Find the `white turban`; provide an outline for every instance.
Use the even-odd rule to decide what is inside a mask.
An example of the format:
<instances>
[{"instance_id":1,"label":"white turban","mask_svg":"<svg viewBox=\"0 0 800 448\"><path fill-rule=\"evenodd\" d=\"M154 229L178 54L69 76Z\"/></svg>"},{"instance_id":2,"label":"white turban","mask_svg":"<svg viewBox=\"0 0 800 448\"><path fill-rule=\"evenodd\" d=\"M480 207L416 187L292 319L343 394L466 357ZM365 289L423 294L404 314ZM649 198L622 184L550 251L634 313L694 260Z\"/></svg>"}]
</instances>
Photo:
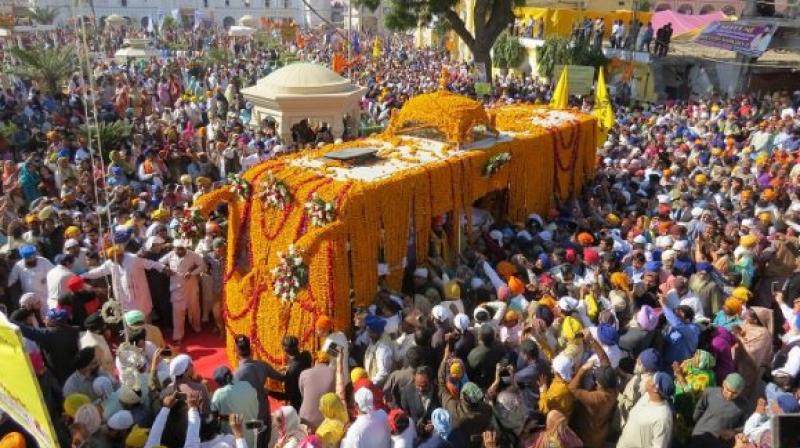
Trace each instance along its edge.
<instances>
[{"instance_id":1,"label":"white turban","mask_svg":"<svg viewBox=\"0 0 800 448\"><path fill-rule=\"evenodd\" d=\"M463 332L468 330L470 323L470 319L466 314L460 313L455 316L453 320L455 328Z\"/></svg>"},{"instance_id":2,"label":"white turban","mask_svg":"<svg viewBox=\"0 0 800 448\"><path fill-rule=\"evenodd\" d=\"M671 260L675 259L677 254L674 250L670 249L664 251L661 255L661 261Z\"/></svg>"},{"instance_id":3,"label":"white turban","mask_svg":"<svg viewBox=\"0 0 800 448\"><path fill-rule=\"evenodd\" d=\"M414 276L416 277L427 278L428 276L428 272L427 268L421 267L420 268L416 268L414 271Z\"/></svg>"},{"instance_id":4,"label":"white turban","mask_svg":"<svg viewBox=\"0 0 800 448\"><path fill-rule=\"evenodd\" d=\"M358 408L359 412L366 414L373 410L373 395L370 389L366 387L363 387L356 391L354 396L354 400Z\"/></svg>"},{"instance_id":5,"label":"white turban","mask_svg":"<svg viewBox=\"0 0 800 448\"><path fill-rule=\"evenodd\" d=\"M687 251L689 248L689 242L686 240L677 240L673 245L673 250L680 251Z\"/></svg>"},{"instance_id":6,"label":"white turban","mask_svg":"<svg viewBox=\"0 0 800 448\"><path fill-rule=\"evenodd\" d=\"M663 235L665 236L661 236L657 237L655 243L656 247L663 249L667 249L669 248L673 245L673 241L671 237L667 235Z\"/></svg>"},{"instance_id":7,"label":"white turban","mask_svg":"<svg viewBox=\"0 0 800 448\"><path fill-rule=\"evenodd\" d=\"M148 237L145 243L145 250L151 250L154 244L163 244L165 243L164 239L159 236L156 235Z\"/></svg>"},{"instance_id":8,"label":"white turban","mask_svg":"<svg viewBox=\"0 0 800 448\"><path fill-rule=\"evenodd\" d=\"M441 305L437 305L432 308L431 314L434 319L440 321L446 321L452 319L452 312L447 308Z\"/></svg>"},{"instance_id":9,"label":"white turban","mask_svg":"<svg viewBox=\"0 0 800 448\"><path fill-rule=\"evenodd\" d=\"M555 372L562 378L567 381L571 381L572 377L573 360L565 355L560 354L552 359L552 367Z\"/></svg>"},{"instance_id":10,"label":"white turban","mask_svg":"<svg viewBox=\"0 0 800 448\"><path fill-rule=\"evenodd\" d=\"M96 405L92 404L83 404L76 412L74 418L75 422L83 424L86 428L89 434L94 434L99 430L102 423L101 417Z\"/></svg>"},{"instance_id":11,"label":"white turban","mask_svg":"<svg viewBox=\"0 0 800 448\"><path fill-rule=\"evenodd\" d=\"M569 296L564 296L559 299L558 304L559 308L564 311L574 311L578 306L578 300L573 297Z\"/></svg>"},{"instance_id":12,"label":"white turban","mask_svg":"<svg viewBox=\"0 0 800 448\"><path fill-rule=\"evenodd\" d=\"M499 230L492 230L489 234L490 238L496 241L499 246L502 247L503 243L503 235L501 231Z\"/></svg>"},{"instance_id":13,"label":"white turban","mask_svg":"<svg viewBox=\"0 0 800 448\"><path fill-rule=\"evenodd\" d=\"M188 355L184 354L179 354L170 361L169 368L169 372L170 376L174 378L178 376L183 375L192 363L191 359Z\"/></svg>"},{"instance_id":14,"label":"white turban","mask_svg":"<svg viewBox=\"0 0 800 448\"><path fill-rule=\"evenodd\" d=\"M107 424L110 429L115 430L119 430L124 431L129 429L133 426L134 422L131 412L124 410L120 410L115 413L108 419Z\"/></svg>"},{"instance_id":15,"label":"white turban","mask_svg":"<svg viewBox=\"0 0 800 448\"><path fill-rule=\"evenodd\" d=\"M32 306L40 302L35 293L28 292L23 294L19 299L19 303L21 307L25 307Z\"/></svg>"}]
</instances>

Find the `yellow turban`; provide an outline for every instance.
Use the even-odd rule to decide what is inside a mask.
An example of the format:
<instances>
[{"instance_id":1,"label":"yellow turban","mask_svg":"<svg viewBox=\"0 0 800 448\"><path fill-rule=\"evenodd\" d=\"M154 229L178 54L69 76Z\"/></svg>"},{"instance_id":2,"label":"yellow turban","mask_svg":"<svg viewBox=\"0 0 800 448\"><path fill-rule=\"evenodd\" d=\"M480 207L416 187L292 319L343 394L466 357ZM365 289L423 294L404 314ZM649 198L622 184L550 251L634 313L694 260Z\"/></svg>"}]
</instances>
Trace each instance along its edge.
<instances>
[{"instance_id":1,"label":"yellow turban","mask_svg":"<svg viewBox=\"0 0 800 448\"><path fill-rule=\"evenodd\" d=\"M724 307L728 309L731 314L736 315L740 314L742 309L742 301L732 296L727 298L724 303Z\"/></svg>"},{"instance_id":2,"label":"yellow turban","mask_svg":"<svg viewBox=\"0 0 800 448\"><path fill-rule=\"evenodd\" d=\"M360 367L355 367L357 368L352 369L350 373L350 378L352 383L354 383L361 379L368 378L368 374L367 374L366 370Z\"/></svg>"},{"instance_id":3,"label":"yellow turban","mask_svg":"<svg viewBox=\"0 0 800 448\"><path fill-rule=\"evenodd\" d=\"M579 321L575 317L571 316L568 316L564 318L561 329L561 336L565 339L569 341L574 340L578 333L582 331L583 327Z\"/></svg>"},{"instance_id":4,"label":"yellow turban","mask_svg":"<svg viewBox=\"0 0 800 448\"><path fill-rule=\"evenodd\" d=\"M742 190L740 194L742 200L749 200L751 197L752 199L753 192L750 190Z\"/></svg>"},{"instance_id":5,"label":"yellow turban","mask_svg":"<svg viewBox=\"0 0 800 448\"><path fill-rule=\"evenodd\" d=\"M613 213L609 213L606 217L606 219L609 225L614 226L619 225L620 221L620 217Z\"/></svg>"},{"instance_id":6,"label":"yellow turban","mask_svg":"<svg viewBox=\"0 0 800 448\"><path fill-rule=\"evenodd\" d=\"M330 359L328 352L324 350L321 350L317 352L317 361L323 363L328 363Z\"/></svg>"},{"instance_id":7,"label":"yellow turban","mask_svg":"<svg viewBox=\"0 0 800 448\"><path fill-rule=\"evenodd\" d=\"M113 259L117 257L121 252L122 251L119 247L115 246L111 246L113 247L108 247L105 252L108 259Z\"/></svg>"},{"instance_id":8,"label":"yellow turban","mask_svg":"<svg viewBox=\"0 0 800 448\"><path fill-rule=\"evenodd\" d=\"M142 428L137 425L135 425L131 430L127 437L125 441L126 448L143 448L147 442L149 429Z\"/></svg>"},{"instance_id":9,"label":"yellow turban","mask_svg":"<svg viewBox=\"0 0 800 448\"><path fill-rule=\"evenodd\" d=\"M754 247L757 243L758 239L755 235L751 234L749 234L741 237L739 243L742 247L749 248L750 248Z\"/></svg>"},{"instance_id":10,"label":"yellow turban","mask_svg":"<svg viewBox=\"0 0 800 448\"><path fill-rule=\"evenodd\" d=\"M610 277L610 283L615 289L619 289L627 291L630 290L630 279L626 273L620 272L613 272Z\"/></svg>"},{"instance_id":11,"label":"yellow turban","mask_svg":"<svg viewBox=\"0 0 800 448\"><path fill-rule=\"evenodd\" d=\"M765 223L769 223L771 222L772 214L769 212L762 212L758 214L758 218L761 222Z\"/></svg>"},{"instance_id":12,"label":"yellow turban","mask_svg":"<svg viewBox=\"0 0 800 448\"><path fill-rule=\"evenodd\" d=\"M70 226L65 230L64 235L64 237L68 239L72 238L76 238L80 235L81 231L79 227L75 226Z\"/></svg>"},{"instance_id":13,"label":"yellow turban","mask_svg":"<svg viewBox=\"0 0 800 448\"><path fill-rule=\"evenodd\" d=\"M79 393L74 393L69 395L65 398L64 405L64 412L73 419L78 409L85 404L91 404L91 399L87 395Z\"/></svg>"},{"instance_id":14,"label":"yellow turban","mask_svg":"<svg viewBox=\"0 0 800 448\"><path fill-rule=\"evenodd\" d=\"M196 184L200 186L210 185L211 184L211 180L208 177L200 176L196 178Z\"/></svg>"},{"instance_id":15,"label":"yellow turban","mask_svg":"<svg viewBox=\"0 0 800 448\"><path fill-rule=\"evenodd\" d=\"M30 213L25 216L25 221L27 224L31 224L39 221L38 215L34 213Z\"/></svg>"},{"instance_id":16,"label":"yellow turban","mask_svg":"<svg viewBox=\"0 0 800 448\"><path fill-rule=\"evenodd\" d=\"M461 298L461 290L459 284L455 281L450 281L445 285L444 290L444 296L446 300L457 300Z\"/></svg>"},{"instance_id":17,"label":"yellow turban","mask_svg":"<svg viewBox=\"0 0 800 448\"><path fill-rule=\"evenodd\" d=\"M187 174L183 174L185 175L181 175L179 179L181 184L190 183L192 182L192 177Z\"/></svg>"},{"instance_id":18,"label":"yellow turban","mask_svg":"<svg viewBox=\"0 0 800 448\"><path fill-rule=\"evenodd\" d=\"M740 286L733 289L731 296L743 302L747 302L751 297L751 293L748 287Z\"/></svg>"},{"instance_id":19,"label":"yellow turban","mask_svg":"<svg viewBox=\"0 0 800 448\"><path fill-rule=\"evenodd\" d=\"M461 378L463 375L463 369L461 363L455 362L450 365L449 372L449 374L453 377L457 378Z\"/></svg>"},{"instance_id":20,"label":"yellow turban","mask_svg":"<svg viewBox=\"0 0 800 448\"><path fill-rule=\"evenodd\" d=\"M701 185L705 185L707 182L707 176L704 174L697 174L694 179L696 184Z\"/></svg>"},{"instance_id":21,"label":"yellow turban","mask_svg":"<svg viewBox=\"0 0 800 448\"><path fill-rule=\"evenodd\" d=\"M544 296L538 301L539 305L545 306L549 308L551 311L555 309L556 305L556 301L555 300L552 296L546 295L545 296Z\"/></svg>"},{"instance_id":22,"label":"yellow turban","mask_svg":"<svg viewBox=\"0 0 800 448\"><path fill-rule=\"evenodd\" d=\"M719 156L721 155L723 151L722 148L721 148L716 147L711 149L711 154L714 156Z\"/></svg>"},{"instance_id":23,"label":"yellow turban","mask_svg":"<svg viewBox=\"0 0 800 448\"><path fill-rule=\"evenodd\" d=\"M151 213L151 214L152 219L158 220L167 218L169 216L169 212L164 209L160 208L155 210Z\"/></svg>"}]
</instances>

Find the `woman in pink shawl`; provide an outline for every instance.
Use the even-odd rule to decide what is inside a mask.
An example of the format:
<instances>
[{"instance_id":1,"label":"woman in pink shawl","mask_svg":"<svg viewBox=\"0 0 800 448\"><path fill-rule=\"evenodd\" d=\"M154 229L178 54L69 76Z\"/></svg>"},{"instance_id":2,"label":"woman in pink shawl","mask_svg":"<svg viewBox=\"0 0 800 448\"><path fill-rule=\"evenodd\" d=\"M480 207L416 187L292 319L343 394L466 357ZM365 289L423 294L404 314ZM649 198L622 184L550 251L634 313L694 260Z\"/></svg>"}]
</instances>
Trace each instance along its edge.
<instances>
[{"instance_id":1,"label":"woman in pink shawl","mask_svg":"<svg viewBox=\"0 0 800 448\"><path fill-rule=\"evenodd\" d=\"M724 378L729 374L737 371L733 358L732 348L735 342L735 338L732 333L723 327L715 327L712 336L710 351L716 359L716 364L714 369L716 378Z\"/></svg>"},{"instance_id":2,"label":"woman in pink shawl","mask_svg":"<svg viewBox=\"0 0 800 448\"><path fill-rule=\"evenodd\" d=\"M549 448L553 447L564 448L576 448L583 447L583 443L579 437L569 428L566 417L559 410L551 410L547 415L545 429L540 432L535 436L535 440L529 448Z\"/></svg>"}]
</instances>

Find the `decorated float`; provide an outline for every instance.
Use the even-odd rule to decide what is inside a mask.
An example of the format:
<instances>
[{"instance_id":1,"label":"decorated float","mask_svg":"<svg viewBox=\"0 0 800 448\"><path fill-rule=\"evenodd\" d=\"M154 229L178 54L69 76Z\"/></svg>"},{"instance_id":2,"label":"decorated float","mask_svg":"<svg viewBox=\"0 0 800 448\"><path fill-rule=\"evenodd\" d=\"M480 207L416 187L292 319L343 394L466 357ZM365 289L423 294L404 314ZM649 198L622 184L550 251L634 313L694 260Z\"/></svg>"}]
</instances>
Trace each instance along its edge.
<instances>
[{"instance_id":1,"label":"decorated float","mask_svg":"<svg viewBox=\"0 0 800 448\"><path fill-rule=\"evenodd\" d=\"M280 342L284 335L297 335L304 349L317 350L313 324L320 315L331 316L336 329L345 329L350 325L351 306L371 305L378 287L378 262L388 265L387 284L399 289L406 266L413 266L416 260L427 260L432 218L442 215L456 218L470 229L473 203L489 195L501 196L499 212L513 222L522 222L530 212L546 213L554 203L578 192L585 179L593 175L595 158L595 120L589 115L528 105L512 105L486 111L478 101L442 91L413 97L394 117L386 133L366 139L328 146L267 161L246 171L229 185L200 197L195 205L205 216L224 204L228 214L228 254L226 263L224 313L228 336L228 354L233 361L232 334L244 334L250 336L256 357L278 365L284 364ZM463 232L451 228L446 243L454 254L465 244Z\"/></svg>"}]
</instances>

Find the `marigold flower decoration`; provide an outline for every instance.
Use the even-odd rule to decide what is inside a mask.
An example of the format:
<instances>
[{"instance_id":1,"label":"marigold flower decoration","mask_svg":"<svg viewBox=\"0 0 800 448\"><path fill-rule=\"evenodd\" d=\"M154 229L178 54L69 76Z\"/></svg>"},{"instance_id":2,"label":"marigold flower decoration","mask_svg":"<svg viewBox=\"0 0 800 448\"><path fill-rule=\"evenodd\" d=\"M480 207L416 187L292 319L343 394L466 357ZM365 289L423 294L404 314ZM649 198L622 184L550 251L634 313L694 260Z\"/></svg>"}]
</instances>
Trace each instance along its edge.
<instances>
[{"instance_id":1,"label":"marigold flower decoration","mask_svg":"<svg viewBox=\"0 0 800 448\"><path fill-rule=\"evenodd\" d=\"M335 207L333 203L323 200L318 194L314 193L311 199L305 203L305 209L307 217L310 219L312 226L319 227L326 225L334 220L335 216Z\"/></svg>"},{"instance_id":2,"label":"marigold flower decoration","mask_svg":"<svg viewBox=\"0 0 800 448\"><path fill-rule=\"evenodd\" d=\"M282 181L276 178L270 170L267 175L265 180L261 182L261 191L258 195L261 200L267 205L278 210L285 210L288 205L292 200L292 195L287 185Z\"/></svg>"},{"instance_id":3,"label":"marigold flower decoration","mask_svg":"<svg viewBox=\"0 0 800 448\"><path fill-rule=\"evenodd\" d=\"M229 174L227 179L229 183L230 190L237 195L240 199L244 200L248 199L251 191L251 187L248 181L238 175L234 174Z\"/></svg>"},{"instance_id":4,"label":"marigold flower decoration","mask_svg":"<svg viewBox=\"0 0 800 448\"><path fill-rule=\"evenodd\" d=\"M283 301L292 302L296 299L301 289L307 286L308 278L308 269L304 262L302 257L293 245L289 245L287 253L278 252L278 264L271 271L273 278L273 293Z\"/></svg>"},{"instance_id":5,"label":"marigold flower decoration","mask_svg":"<svg viewBox=\"0 0 800 448\"><path fill-rule=\"evenodd\" d=\"M511 161L511 154L508 152L503 152L493 156L489 158L484 166L483 171L483 176L488 177L494 174L503 166L507 164Z\"/></svg>"}]
</instances>

